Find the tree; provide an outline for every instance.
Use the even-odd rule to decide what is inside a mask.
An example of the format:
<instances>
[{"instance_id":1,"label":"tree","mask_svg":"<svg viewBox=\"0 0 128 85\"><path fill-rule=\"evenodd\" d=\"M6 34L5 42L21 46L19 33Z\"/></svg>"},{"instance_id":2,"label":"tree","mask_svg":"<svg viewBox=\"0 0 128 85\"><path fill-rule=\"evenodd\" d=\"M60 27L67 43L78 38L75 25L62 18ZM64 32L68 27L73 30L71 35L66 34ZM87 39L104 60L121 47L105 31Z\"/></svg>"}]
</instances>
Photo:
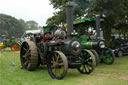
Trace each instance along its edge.
<instances>
[{"instance_id":1,"label":"tree","mask_svg":"<svg viewBox=\"0 0 128 85\"><path fill-rule=\"evenodd\" d=\"M24 33L28 28L27 27L27 26L26 22L22 19L19 19L19 21L21 24L23 28Z\"/></svg>"},{"instance_id":2,"label":"tree","mask_svg":"<svg viewBox=\"0 0 128 85\"><path fill-rule=\"evenodd\" d=\"M103 28L104 36L104 37L106 41L106 42L108 46L111 38L112 29L120 30L124 30L126 31L128 27L128 10L127 12L128 6L128 0L70 0L71 1L75 2L76 4L74 10L74 19L80 19L82 17L91 17L97 14L100 14L103 19L104 17L104 23L102 27ZM66 4L69 0L50 0L51 2L51 3L55 9L59 9L60 10L56 13L57 14L47 20L47 24L57 24L55 23L59 24L66 21L65 15L63 15L64 13L61 12L65 12L65 8L64 10ZM62 15L64 16L60 16ZM64 17L64 20L63 18ZM57 20L54 20L55 19Z\"/></svg>"},{"instance_id":3,"label":"tree","mask_svg":"<svg viewBox=\"0 0 128 85\"><path fill-rule=\"evenodd\" d=\"M39 28L38 23L36 21L30 20L32 21L27 21L26 23L27 25L27 29L30 30L34 30Z\"/></svg>"},{"instance_id":4,"label":"tree","mask_svg":"<svg viewBox=\"0 0 128 85\"><path fill-rule=\"evenodd\" d=\"M66 15L65 10L60 11L53 14L55 15L51 17L47 19L47 20L46 24L51 25L58 25L62 23L66 23Z\"/></svg>"},{"instance_id":5,"label":"tree","mask_svg":"<svg viewBox=\"0 0 128 85\"><path fill-rule=\"evenodd\" d=\"M55 9L59 9L59 11L54 13L54 15L52 17L48 18L46 24L50 25L53 24L51 25L57 24L57 25L62 23L66 23L66 15L65 11L66 13L65 9L66 3L70 1L73 1L72 5L73 3L74 6L74 15L73 13L74 17L74 20L79 18L79 19L83 16L85 15L86 11L85 9L89 6L88 5L89 2L85 0L50 0L51 2L51 3ZM88 4L83 4L83 2L86 2Z\"/></svg>"},{"instance_id":6,"label":"tree","mask_svg":"<svg viewBox=\"0 0 128 85\"><path fill-rule=\"evenodd\" d=\"M23 32L23 27L21 23L15 18L11 16L3 14L0 14L0 35L7 34L5 35L9 34L7 35L11 36L19 37L23 34L24 30Z\"/></svg>"},{"instance_id":7,"label":"tree","mask_svg":"<svg viewBox=\"0 0 128 85\"><path fill-rule=\"evenodd\" d=\"M100 13L102 18L103 16L105 20L104 21L103 27L104 35L105 40L106 38L106 42L109 46L111 36L111 32L113 28L114 29L120 30L118 29L122 30L125 29L125 30L127 29L127 25L128 23L126 23L126 19L127 21L128 19L126 16L128 15L128 10L127 12L128 6L128 1L126 0L91 0L92 5L91 5L92 7L90 8L88 12L89 12L89 15L93 15L98 13L99 15Z\"/></svg>"}]
</instances>

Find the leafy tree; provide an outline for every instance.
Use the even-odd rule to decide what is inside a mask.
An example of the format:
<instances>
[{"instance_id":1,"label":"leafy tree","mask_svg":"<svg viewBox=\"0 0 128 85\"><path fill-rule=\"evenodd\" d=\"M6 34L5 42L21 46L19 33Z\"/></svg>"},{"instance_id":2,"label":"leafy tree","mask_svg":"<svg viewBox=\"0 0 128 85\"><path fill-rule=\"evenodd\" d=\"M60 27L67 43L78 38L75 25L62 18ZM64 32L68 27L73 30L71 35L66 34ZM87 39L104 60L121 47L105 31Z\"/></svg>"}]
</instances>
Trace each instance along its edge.
<instances>
[{"instance_id":1,"label":"leafy tree","mask_svg":"<svg viewBox=\"0 0 128 85\"><path fill-rule=\"evenodd\" d=\"M125 30L123 29L127 30L128 24L127 26L128 23L126 23L126 19L127 21L128 19L126 16L128 16L128 10L127 12L128 6L128 1L126 0L91 0L92 5L90 6L92 6L89 10L89 15L92 15L97 13L101 14L101 17L104 17L105 20L103 26L104 36L107 42L107 44L109 44L111 36L112 29L117 29L117 30L121 29L119 30Z\"/></svg>"},{"instance_id":2,"label":"leafy tree","mask_svg":"<svg viewBox=\"0 0 128 85\"><path fill-rule=\"evenodd\" d=\"M21 23L15 18L11 16L3 14L0 14L0 35L7 34L5 35L9 34L7 35L11 36L19 37L23 34L24 30L23 32L23 27Z\"/></svg>"},{"instance_id":3,"label":"leafy tree","mask_svg":"<svg viewBox=\"0 0 128 85\"><path fill-rule=\"evenodd\" d=\"M26 23L28 31L29 30L34 30L39 28L38 23L36 21L30 20L32 21L27 21Z\"/></svg>"},{"instance_id":4,"label":"leafy tree","mask_svg":"<svg viewBox=\"0 0 128 85\"><path fill-rule=\"evenodd\" d=\"M74 15L74 19L80 19L82 17L91 17L97 14L100 14L103 19L104 17L104 23L102 27L103 28L104 36L105 39L107 44L109 45L110 40L112 32L112 29L121 30L123 30L120 32L125 33L127 33L128 27L128 10L127 12L128 6L128 0L50 0L51 2L51 3L55 9L59 9L59 11L58 12L54 14L55 15L47 20L47 24L59 24L63 22L64 24L66 20L64 12L65 12L65 6L68 1L73 1L75 2Z\"/></svg>"},{"instance_id":5,"label":"leafy tree","mask_svg":"<svg viewBox=\"0 0 128 85\"><path fill-rule=\"evenodd\" d=\"M66 21L66 15L65 10L63 11L64 10L54 13L54 16L51 17L47 19L47 20L46 24L51 25L58 25L62 23L65 23Z\"/></svg>"},{"instance_id":6,"label":"leafy tree","mask_svg":"<svg viewBox=\"0 0 128 85\"><path fill-rule=\"evenodd\" d=\"M28 29L27 26L26 22L22 19L19 19L19 21L23 27L23 30L24 32Z\"/></svg>"},{"instance_id":7,"label":"leafy tree","mask_svg":"<svg viewBox=\"0 0 128 85\"><path fill-rule=\"evenodd\" d=\"M59 11L55 12L53 16L47 19L47 20L46 24L50 25L53 24L51 25L57 24L57 25L62 23L66 23L66 15L65 11L66 13L65 9L66 3L70 1L73 1L72 5L73 3L74 6L74 20L80 18L85 15L86 11L85 8L89 7L88 6L88 2L89 3L88 1L87 4L83 4L83 2L86 2L86 0L50 0L51 2L51 3L55 9L59 9Z\"/></svg>"}]
</instances>

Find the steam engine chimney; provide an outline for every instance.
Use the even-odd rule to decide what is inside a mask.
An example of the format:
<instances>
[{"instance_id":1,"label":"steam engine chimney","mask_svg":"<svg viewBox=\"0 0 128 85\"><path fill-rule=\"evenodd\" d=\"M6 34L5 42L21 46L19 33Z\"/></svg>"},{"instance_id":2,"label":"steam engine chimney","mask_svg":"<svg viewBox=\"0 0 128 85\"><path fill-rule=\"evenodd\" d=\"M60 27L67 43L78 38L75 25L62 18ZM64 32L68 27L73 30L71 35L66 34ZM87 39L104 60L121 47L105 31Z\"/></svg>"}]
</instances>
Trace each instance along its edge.
<instances>
[{"instance_id":1,"label":"steam engine chimney","mask_svg":"<svg viewBox=\"0 0 128 85\"><path fill-rule=\"evenodd\" d=\"M96 38L99 39L100 39L100 15L98 13L96 16L96 31L97 35Z\"/></svg>"},{"instance_id":2,"label":"steam engine chimney","mask_svg":"<svg viewBox=\"0 0 128 85\"><path fill-rule=\"evenodd\" d=\"M71 5L70 3L66 5L66 12L67 24L67 35L71 35L71 34L73 31L73 5Z\"/></svg>"}]
</instances>

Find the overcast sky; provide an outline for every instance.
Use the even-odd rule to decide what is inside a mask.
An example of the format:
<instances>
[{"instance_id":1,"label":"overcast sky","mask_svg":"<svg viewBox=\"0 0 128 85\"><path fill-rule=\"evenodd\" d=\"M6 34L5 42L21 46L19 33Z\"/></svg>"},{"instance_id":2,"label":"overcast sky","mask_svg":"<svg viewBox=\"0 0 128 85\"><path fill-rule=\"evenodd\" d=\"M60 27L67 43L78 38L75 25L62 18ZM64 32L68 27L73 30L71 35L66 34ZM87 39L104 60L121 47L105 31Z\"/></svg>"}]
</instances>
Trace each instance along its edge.
<instances>
[{"instance_id":1,"label":"overcast sky","mask_svg":"<svg viewBox=\"0 0 128 85\"><path fill-rule=\"evenodd\" d=\"M25 20L25 21L32 20L33 20L39 23L39 25L44 26L47 19L47 18L52 16L54 11L53 6L48 4L50 4L50 1L48 0L0 0L0 13L4 13L5 14L10 15L19 19L21 18Z\"/></svg>"}]
</instances>

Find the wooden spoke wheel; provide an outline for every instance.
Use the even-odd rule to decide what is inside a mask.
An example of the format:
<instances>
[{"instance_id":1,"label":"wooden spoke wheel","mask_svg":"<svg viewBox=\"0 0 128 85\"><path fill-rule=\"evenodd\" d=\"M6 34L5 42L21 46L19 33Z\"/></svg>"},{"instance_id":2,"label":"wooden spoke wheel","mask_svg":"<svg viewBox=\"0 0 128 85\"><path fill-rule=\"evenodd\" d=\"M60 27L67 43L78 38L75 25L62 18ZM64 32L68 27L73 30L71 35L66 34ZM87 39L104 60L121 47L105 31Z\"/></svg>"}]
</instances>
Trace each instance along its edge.
<instances>
[{"instance_id":1,"label":"wooden spoke wheel","mask_svg":"<svg viewBox=\"0 0 128 85\"><path fill-rule=\"evenodd\" d=\"M14 43L12 44L11 45L11 51L19 51L20 49L20 45L18 43Z\"/></svg>"},{"instance_id":2,"label":"wooden spoke wheel","mask_svg":"<svg viewBox=\"0 0 128 85\"><path fill-rule=\"evenodd\" d=\"M103 60L103 62L106 64L110 65L114 63L115 57L114 52L109 48L107 48L103 50L102 55L103 57L104 55Z\"/></svg>"},{"instance_id":3,"label":"wooden spoke wheel","mask_svg":"<svg viewBox=\"0 0 128 85\"><path fill-rule=\"evenodd\" d=\"M54 52L49 55L47 61L48 59L48 63L47 66L48 64L47 68L48 66L48 71L50 75L53 79L58 79L59 80L63 78L64 78L65 74L66 75L68 68L68 64L66 56L61 52L60 51L56 51Z\"/></svg>"},{"instance_id":4,"label":"wooden spoke wheel","mask_svg":"<svg viewBox=\"0 0 128 85\"><path fill-rule=\"evenodd\" d=\"M30 41L26 41L28 42L24 42L21 46L20 55L21 64L23 69L28 70L33 70L37 67L38 63L38 54L36 44L35 46L34 42Z\"/></svg>"},{"instance_id":5,"label":"wooden spoke wheel","mask_svg":"<svg viewBox=\"0 0 128 85\"><path fill-rule=\"evenodd\" d=\"M80 55L81 60L82 64L79 68L77 68L80 73L85 74L90 74L94 69L96 65L96 59L94 55L90 50L84 50L86 49L82 50L81 54Z\"/></svg>"},{"instance_id":6,"label":"wooden spoke wheel","mask_svg":"<svg viewBox=\"0 0 128 85\"><path fill-rule=\"evenodd\" d=\"M95 55L96 59L96 64L97 66L100 62L99 54L95 51L97 50L91 49L91 52Z\"/></svg>"}]
</instances>

